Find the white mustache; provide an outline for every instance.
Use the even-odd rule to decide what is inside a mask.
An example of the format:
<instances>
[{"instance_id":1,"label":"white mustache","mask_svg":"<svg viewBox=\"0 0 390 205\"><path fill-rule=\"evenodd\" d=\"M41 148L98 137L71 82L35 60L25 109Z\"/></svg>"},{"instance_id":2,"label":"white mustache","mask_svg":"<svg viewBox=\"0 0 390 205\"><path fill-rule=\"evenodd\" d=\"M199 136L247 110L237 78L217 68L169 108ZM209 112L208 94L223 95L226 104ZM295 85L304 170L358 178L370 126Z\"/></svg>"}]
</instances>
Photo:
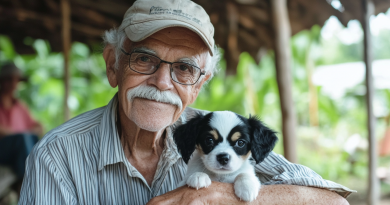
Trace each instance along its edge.
<instances>
[{"instance_id":1,"label":"white mustache","mask_svg":"<svg viewBox=\"0 0 390 205\"><path fill-rule=\"evenodd\" d=\"M159 102L172 104L178 106L181 111L183 106L182 103L181 98L176 94L172 92L168 91L161 91L156 88L156 87L141 85L139 86L134 88L128 91L127 92L127 98L129 102L131 102L136 98L142 98Z\"/></svg>"}]
</instances>

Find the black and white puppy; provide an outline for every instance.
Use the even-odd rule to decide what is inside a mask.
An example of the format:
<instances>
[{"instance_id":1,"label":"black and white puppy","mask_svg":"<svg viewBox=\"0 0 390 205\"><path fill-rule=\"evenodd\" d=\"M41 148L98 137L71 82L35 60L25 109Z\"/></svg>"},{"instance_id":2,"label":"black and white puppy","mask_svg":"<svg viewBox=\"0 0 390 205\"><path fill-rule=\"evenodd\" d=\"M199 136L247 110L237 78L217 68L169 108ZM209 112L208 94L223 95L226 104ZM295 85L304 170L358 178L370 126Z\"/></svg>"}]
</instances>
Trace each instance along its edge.
<instances>
[{"instance_id":1,"label":"black and white puppy","mask_svg":"<svg viewBox=\"0 0 390 205\"><path fill-rule=\"evenodd\" d=\"M251 157L258 163L262 162L273 149L277 140L275 132L265 126L255 117L246 118L229 111L218 111L209 113L206 115L199 115L176 129L173 137L181 154L183 159L188 165L187 173L179 186L187 185L197 189L210 186L211 181L217 181L229 183L234 183L235 194L242 200L247 201L253 201L257 196L260 189L260 182L256 176L253 165L249 162Z\"/></svg>"}]
</instances>

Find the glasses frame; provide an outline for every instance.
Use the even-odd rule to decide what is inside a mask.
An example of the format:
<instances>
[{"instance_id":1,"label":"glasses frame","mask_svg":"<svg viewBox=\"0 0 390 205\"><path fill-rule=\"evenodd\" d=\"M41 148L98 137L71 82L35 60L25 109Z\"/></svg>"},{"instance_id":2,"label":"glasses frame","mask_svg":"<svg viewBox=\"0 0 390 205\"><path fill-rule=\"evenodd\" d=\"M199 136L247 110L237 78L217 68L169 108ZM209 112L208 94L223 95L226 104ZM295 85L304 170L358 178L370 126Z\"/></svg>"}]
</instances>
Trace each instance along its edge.
<instances>
[{"instance_id":1,"label":"glasses frame","mask_svg":"<svg viewBox=\"0 0 390 205\"><path fill-rule=\"evenodd\" d=\"M121 50L125 55L129 56L128 63L130 69L135 72L146 75L151 75L155 73L160 67L161 63L165 63L170 65L170 76L173 81L179 84L186 85L193 85L197 83L203 74L204 76L205 74L205 72L201 72L203 71L198 67L188 63L182 62L171 62L163 60L160 58L152 54L146 52L138 51L133 51L130 53L126 52L125 50L121 49ZM131 56L134 53L140 53L149 55L155 57L160 60L160 63L158 64L156 69L151 73L145 73L138 71L134 69L130 66L130 62ZM172 65L176 63L183 63L193 67L200 70L200 73L197 80L194 83L190 84L182 83L175 80L174 79L172 75L173 71Z\"/></svg>"}]
</instances>

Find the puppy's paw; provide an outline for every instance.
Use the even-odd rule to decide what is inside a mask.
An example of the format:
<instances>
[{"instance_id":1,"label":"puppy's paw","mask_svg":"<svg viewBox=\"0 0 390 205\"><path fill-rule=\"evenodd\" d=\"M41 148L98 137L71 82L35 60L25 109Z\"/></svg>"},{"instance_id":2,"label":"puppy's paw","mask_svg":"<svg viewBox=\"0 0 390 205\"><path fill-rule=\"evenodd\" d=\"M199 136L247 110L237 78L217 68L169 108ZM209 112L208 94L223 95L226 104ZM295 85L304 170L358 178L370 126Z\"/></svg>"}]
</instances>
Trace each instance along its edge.
<instances>
[{"instance_id":1,"label":"puppy's paw","mask_svg":"<svg viewBox=\"0 0 390 205\"><path fill-rule=\"evenodd\" d=\"M211 184L211 181L208 175L202 172L195 172L187 179L186 184L191 187L198 189L200 188L207 187Z\"/></svg>"},{"instance_id":2,"label":"puppy's paw","mask_svg":"<svg viewBox=\"0 0 390 205\"><path fill-rule=\"evenodd\" d=\"M247 201L249 202L255 200L258 195L260 188L260 183L258 179L256 178L250 177L245 174L241 174L236 177L234 184L234 188L236 196L240 198L240 200Z\"/></svg>"}]
</instances>

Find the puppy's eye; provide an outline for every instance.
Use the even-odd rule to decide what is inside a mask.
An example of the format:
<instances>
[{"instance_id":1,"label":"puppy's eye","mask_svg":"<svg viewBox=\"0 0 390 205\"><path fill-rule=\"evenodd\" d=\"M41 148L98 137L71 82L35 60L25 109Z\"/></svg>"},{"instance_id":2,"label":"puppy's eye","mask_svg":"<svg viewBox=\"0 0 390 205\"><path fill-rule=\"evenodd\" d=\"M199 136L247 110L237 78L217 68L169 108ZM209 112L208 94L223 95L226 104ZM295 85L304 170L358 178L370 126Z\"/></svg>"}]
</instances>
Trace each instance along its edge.
<instances>
[{"instance_id":1,"label":"puppy's eye","mask_svg":"<svg viewBox=\"0 0 390 205\"><path fill-rule=\"evenodd\" d=\"M205 139L205 144L209 146L213 145L214 141L212 138L213 137L209 137Z\"/></svg>"},{"instance_id":2,"label":"puppy's eye","mask_svg":"<svg viewBox=\"0 0 390 205\"><path fill-rule=\"evenodd\" d=\"M244 147L246 143L244 140L239 140L236 142L236 146L240 148Z\"/></svg>"}]
</instances>

